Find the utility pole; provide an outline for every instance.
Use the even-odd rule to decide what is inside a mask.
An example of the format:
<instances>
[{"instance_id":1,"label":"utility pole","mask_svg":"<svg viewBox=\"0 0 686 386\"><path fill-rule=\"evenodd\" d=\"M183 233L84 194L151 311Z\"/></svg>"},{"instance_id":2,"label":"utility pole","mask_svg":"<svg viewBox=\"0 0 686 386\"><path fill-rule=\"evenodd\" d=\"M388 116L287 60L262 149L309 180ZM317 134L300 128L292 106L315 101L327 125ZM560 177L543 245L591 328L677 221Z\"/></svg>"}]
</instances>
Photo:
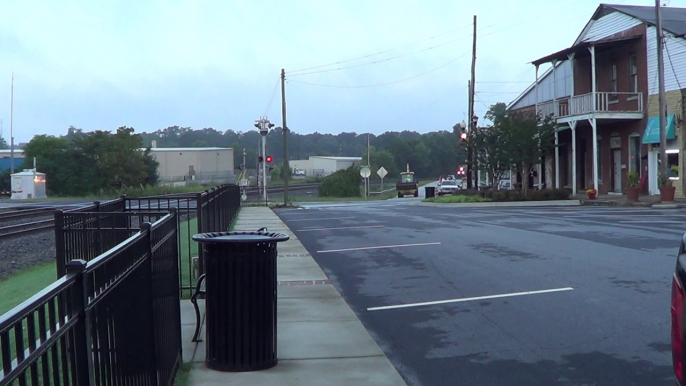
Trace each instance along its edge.
<instances>
[{"instance_id":1,"label":"utility pole","mask_svg":"<svg viewBox=\"0 0 686 386\"><path fill-rule=\"evenodd\" d=\"M471 116L473 115L472 108L473 108L472 101L472 92L471 81L468 80L468 111L469 121L467 124L467 132L468 130L467 139L467 168L466 172L467 182L467 189L472 189L472 145L470 140L471 128Z\"/></svg>"},{"instance_id":2,"label":"utility pole","mask_svg":"<svg viewBox=\"0 0 686 386\"><path fill-rule=\"evenodd\" d=\"M368 133L367 138L367 164L371 170L370 150L370 133ZM365 194L367 199L369 197L370 185L369 177L367 177L366 190Z\"/></svg>"},{"instance_id":3,"label":"utility pole","mask_svg":"<svg viewBox=\"0 0 686 386\"><path fill-rule=\"evenodd\" d=\"M246 156L246 150L247 149L243 148L243 159L242 157L243 163L243 176L245 176L247 171Z\"/></svg>"},{"instance_id":4,"label":"utility pole","mask_svg":"<svg viewBox=\"0 0 686 386\"><path fill-rule=\"evenodd\" d=\"M283 68L281 71L281 85L282 107L282 129L283 135L284 157L283 169L284 185L284 206L288 206L288 187L289 179L291 175L289 163L288 150L288 129L286 119L286 111L285 88L285 71Z\"/></svg>"},{"instance_id":5,"label":"utility pole","mask_svg":"<svg viewBox=\"0 0 686 386\"><path fill-rule=\"evenodd\" d=\"M14 174L14 148L13 125L13 73L12 71L11 93L11 108L10 131L10 160L11 158L10 167L10 174Z\"/></svg>"},{"instance_id":6,"label":"utility pole","mask_svg":"<svg viewBox=\"0 0 686 386\"><path fill-rule=\"evenodd\" d=\"M657 50L659 93L659 113L660 135L660 158L659 175L661 179L667 177L666 136L666 132L665 128L666 122L666 114L665 95L664 72L663 45L663 34L661 21L660 0L655 0L656 25L657 31Z\"/></svg>"},{"instance_id":7,"label":"utility pole","mask_svg":"<svg viewBox=\"0 0 686 386\"><path fill-rule=\"evenodd\" d=\"M474 15L473 20L473 46L471 70L471 80L469 83L469 119L468 124L470 128L469 131L469 139L475 132L476 128L476 124L473 119L474 115L475 77L476 48L477 30L477 15ZM474 150L470 140L468 143L468 189L471 189L473 185L473 175L474 171L473 158L473 154Z\"/></svg>"}]
</instances>

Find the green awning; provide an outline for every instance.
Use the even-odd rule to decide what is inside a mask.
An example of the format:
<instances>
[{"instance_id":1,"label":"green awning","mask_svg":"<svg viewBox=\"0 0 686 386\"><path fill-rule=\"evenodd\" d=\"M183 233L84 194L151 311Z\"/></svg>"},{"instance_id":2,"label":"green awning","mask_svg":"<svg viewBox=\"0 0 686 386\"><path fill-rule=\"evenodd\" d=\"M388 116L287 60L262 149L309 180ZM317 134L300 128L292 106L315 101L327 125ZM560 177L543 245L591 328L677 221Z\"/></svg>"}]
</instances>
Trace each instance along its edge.
<instances>
[{"instance_id":1,"label":"green awning","mask_svg":"<svg viewBox=\"0 0 686 386\"><path fill-rule=\"evenodd\" d=\"M659 116L654 116L649 118L642 140L642 144L660 144L660 125ZM666 121L666 139L675 139L675 114L668 114Z\"/></svg>"}]
</instances>

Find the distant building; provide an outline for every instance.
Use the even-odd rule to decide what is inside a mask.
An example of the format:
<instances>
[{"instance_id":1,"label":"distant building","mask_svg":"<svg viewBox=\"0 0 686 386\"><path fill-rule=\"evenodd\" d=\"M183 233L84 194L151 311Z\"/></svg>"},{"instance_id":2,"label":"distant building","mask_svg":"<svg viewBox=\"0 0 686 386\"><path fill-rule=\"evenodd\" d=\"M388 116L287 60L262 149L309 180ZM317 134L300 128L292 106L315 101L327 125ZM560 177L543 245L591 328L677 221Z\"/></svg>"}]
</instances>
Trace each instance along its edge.
<instances>
[{"instance_id":1,"label":"distant building","mask_svg":"<svg viewBox=\"0 0 686 386\"><path fill-rule=\"evenodd\" d=\"M0 150L0 170L7 170L11 169L11 151L8 149ZM23 162L25 157L22 149L14 149L14 167L15 171L19 170L21 165Z\"/></svg>"},{"instance_id":2,"label":"distant building","mask_svg":"<svg viewBox=\"0 0 686 386\"><path fill-rule=\"evenodd\" d=\"M361 165L362 157L345 157L323 156L310 156L308 160L292 160L288 162L291 169L305 170L305 177L325 177L339 170L346 169L353 165Z\"/></svg>"},{"instance_id":3,"label":"distant building","mask_svg":"<svg viewBox=\"0 0 686 386\"><path fill-rule=\"evenodd\" d=\"M151 155L159 162L158 173L161 184L174 184L179 185L193 181L201 183L236 183L236 178L234 171L234 150L230 148L208 147L201 147L197 148L151 148Z\"/></svg>"}]
</instances>

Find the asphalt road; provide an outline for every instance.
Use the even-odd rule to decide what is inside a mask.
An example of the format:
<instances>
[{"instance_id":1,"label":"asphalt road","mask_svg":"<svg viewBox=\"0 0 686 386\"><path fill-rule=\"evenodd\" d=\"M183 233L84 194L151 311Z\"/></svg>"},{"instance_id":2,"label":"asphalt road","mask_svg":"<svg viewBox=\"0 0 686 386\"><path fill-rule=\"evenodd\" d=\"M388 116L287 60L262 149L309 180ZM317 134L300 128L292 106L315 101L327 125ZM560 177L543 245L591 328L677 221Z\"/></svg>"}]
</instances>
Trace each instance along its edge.
<instances>
[{"instance_id":1,"label":"asphalt road","mask_svg":"<svg viewBox=\"0 0 686 386\"><path fill-rule=\"evenodd\" d=\"M356 204L303 204L306 209L276 211L308 249L405 379L411 385L673 385L670 342L670 284L680 237L686 229L686 211L604 207L478 208L415 205L420 199L409 198Z\"/></svg>"}]
</instances>

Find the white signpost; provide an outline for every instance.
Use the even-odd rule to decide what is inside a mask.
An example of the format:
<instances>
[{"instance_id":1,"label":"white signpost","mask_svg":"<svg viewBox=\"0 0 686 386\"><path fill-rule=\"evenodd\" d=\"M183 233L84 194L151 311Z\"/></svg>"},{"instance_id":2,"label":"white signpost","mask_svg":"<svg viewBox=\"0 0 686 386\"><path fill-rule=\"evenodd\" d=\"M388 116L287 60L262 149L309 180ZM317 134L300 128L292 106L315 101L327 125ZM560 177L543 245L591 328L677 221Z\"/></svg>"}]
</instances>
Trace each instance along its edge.
<instances>
[{"instance_id":1,"label":"white signpost","mask_svg":"<svg viewBox=\"0 0 686 386\"><path fill-rule=\"evenodd\" d=\"M381 179L381 191L383 191L383 180L388 173L386 169L384 167L380 167L377 172L377 173Z\"/></svg>"},{"instance_id":2,"label":"white signpost","mask_svg":"<svg viewBox=\"0 0 686 386\"><path fill-rule=\"evenodd\" d=\"M363 165L360 170L360 174L365 180L365 199L367 198L368 194L368 178L371 174L371 171L368 165Z\"/></svg>"}]
</instances>

